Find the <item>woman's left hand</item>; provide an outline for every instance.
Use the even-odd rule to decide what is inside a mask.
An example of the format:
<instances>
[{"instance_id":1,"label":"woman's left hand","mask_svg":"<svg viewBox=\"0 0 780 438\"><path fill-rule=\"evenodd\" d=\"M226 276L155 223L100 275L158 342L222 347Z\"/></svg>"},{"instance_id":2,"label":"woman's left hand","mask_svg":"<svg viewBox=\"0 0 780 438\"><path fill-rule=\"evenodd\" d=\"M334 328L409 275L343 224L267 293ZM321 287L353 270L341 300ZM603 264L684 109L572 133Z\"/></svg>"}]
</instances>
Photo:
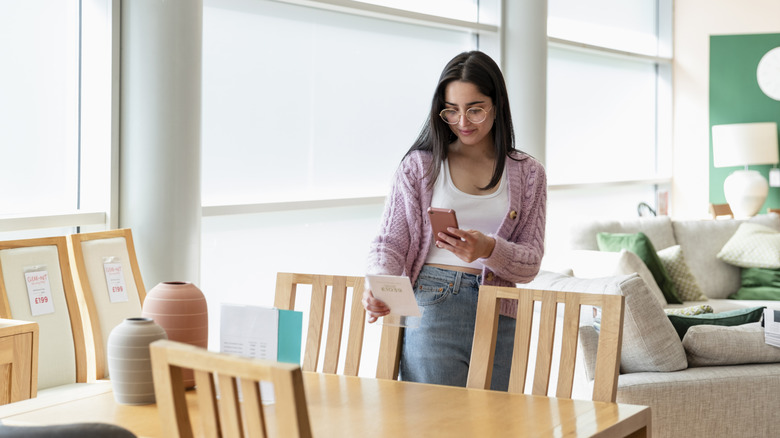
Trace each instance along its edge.
<instances>
[{"instance_id":1,"label":"woman's left hand","mask_svg":"<svg viewBox=\"0 0 780 438\"><path fill-rule=\"evenodd\" d=\"M447 230L452 236L440 232L435 238L437 247L448 250L465 262L470 263L477 259L490 257L495 246L495 239L476 230L464 230L450 227ZM456 236L460 238L452 237Z\"/></svg>"}]
</instances>

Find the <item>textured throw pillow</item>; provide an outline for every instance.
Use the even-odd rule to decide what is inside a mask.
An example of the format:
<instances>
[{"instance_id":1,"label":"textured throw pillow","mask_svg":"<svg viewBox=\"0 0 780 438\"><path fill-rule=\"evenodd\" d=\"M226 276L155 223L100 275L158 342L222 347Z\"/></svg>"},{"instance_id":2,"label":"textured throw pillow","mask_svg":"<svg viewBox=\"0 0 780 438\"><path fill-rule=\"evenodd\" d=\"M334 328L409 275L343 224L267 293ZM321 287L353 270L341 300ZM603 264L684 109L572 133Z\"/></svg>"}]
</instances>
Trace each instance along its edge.
<instances>
[{"instance_id":1,"label":"textured throw pillow","mask_svg":"<svg viewBox=\"0 0 780 438\"><path fill-rule=\"evenodd\" d=\"M652 294L658 301L661 306L665 306L667 302L662 292L656 283L652 274L642 260L635 254L627 250L621 250L617 252L606 252L586 250L574 250L569 253L569 262L574 276L584 278L595 278L624 275L636 273L645 281Z\"/></svg>"},{"instance_id":2,"label":"textured throw pillow","mask_svg":"<svg viewBox=\"0 0 780 438\"><path fill-rule=\"evenodd\" d=\"M740 225L735 233L726 243L716 257L726 263L745 268L757 268L780 269L780 232L772 228L754 223L746 222Z\"/></svg>"},{"instance_id":3,"label":"textured throw pillow","mask_svg":"<svg viewBox=\"0 0 780 438\"><path fill-rule=\"evenodd\" d=\"M597 242L598 246L601 251L611 251L615 252L625 249L634 253L643 261L653 276L658 286L669 304L681 304L682 302L678 296L673 282L661 261L653 245L644 233L640 232L635 234L617 233L609 233L601 232L597 234Z\"/></svg>"},{"instance_id":4,"label":"textured throw pillow","mask_svg":"<svg viewBox=\"0 0 780 438\"><path fill-rule=\"evenodd\" d=\"M657 251L657 254L669 275L676 289L678 297L683 301L705 301L709 298L704 294L686 262L680 244Z\"/></svg>"},{"instance_id":5,"label":"textured throw pillow","mask_svg":"<svg viewBox=\"0 0 780 438\"><path fill-rule=\"evenodd\" d=\"M681 370L687 368L687 361L681 341L659 303L652 295L645 281L636 274L590 279L570 277L542 270L532 282L517 286L523 288L593 293L621 294L625 297L624 327L621 360L621 373L648 372L667 372Z\"/></svg>"},{"instance_id":6,"label":"textured throw pillow","mask_svg":"<svg viewBox=\"0 0 780 438\"><path fill-rule=\"evenodd\" d=\"M769 345L765 342L764 328L758 322L729 327L725 326L703 325L691 327L687 332L682 342L686 352L689 366L707 366L730 365L753 363L767 363L780 362L780 348Z\"/></svg>"},{"instance_id":7,"label":"textured throw pillow","mask_svg":"<svg viewBox=\"0 0 780 438\"><path fill-rule=\"evenodd\" d=\"M702 314L689 316L685 315L667 315L682 341L688 329L693 326L702 325L735 326L749 323L758 322L761 320L765 306L760 306L742 309L738 309L724 312Z\"/></svg>"},{"instance_id":8,"label":"textured throw pillow","mask_svg":"<svg viewBox=\"0 0 780 438\"><path fill-rule=\"evenodd\" d=\"M759 268L743 268L741 271L741 287L737 292L729 296L730 299L745 300L780 300L780 270Z\"/></svg>"},{"instance_id":9,"label":"textured throw pillow","mask_svg":"<svg viewBox=\"0 0 780 438\"><path fill-rule=\"evenodd\" d=\"M690 316L703 314L708 313L713 313L714 309L708 305L698 305L682 308L677 308L663 309L667 315L683 315Z\"/></svg>"}]
</instances>

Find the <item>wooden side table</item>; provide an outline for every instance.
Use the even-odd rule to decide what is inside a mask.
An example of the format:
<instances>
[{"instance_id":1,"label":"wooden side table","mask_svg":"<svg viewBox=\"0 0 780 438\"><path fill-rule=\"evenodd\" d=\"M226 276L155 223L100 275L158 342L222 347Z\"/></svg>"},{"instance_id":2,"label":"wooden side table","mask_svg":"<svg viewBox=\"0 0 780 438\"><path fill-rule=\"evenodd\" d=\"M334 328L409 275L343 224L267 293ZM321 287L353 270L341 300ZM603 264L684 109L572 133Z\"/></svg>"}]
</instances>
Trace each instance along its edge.
<instances>
[{"instance_id":1,"label":"wooden side table","mask_svg":"<svg viewBox=\"0 0 780 438\"><path fill-rule=\"evenodd\" d=\"M36 397L37 393L38 365L38 342L39 330L38 323L0 318L0 405Z\"/></svg>"}]
</instances>

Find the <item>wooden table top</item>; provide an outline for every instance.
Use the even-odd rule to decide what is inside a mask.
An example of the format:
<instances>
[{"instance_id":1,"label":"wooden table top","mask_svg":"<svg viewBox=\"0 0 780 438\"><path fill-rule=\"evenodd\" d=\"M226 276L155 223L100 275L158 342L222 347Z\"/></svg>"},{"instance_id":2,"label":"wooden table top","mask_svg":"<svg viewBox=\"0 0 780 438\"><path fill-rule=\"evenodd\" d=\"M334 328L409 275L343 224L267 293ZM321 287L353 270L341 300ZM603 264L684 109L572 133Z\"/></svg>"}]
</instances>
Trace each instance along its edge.
<instances>
[{"instance_id":1,"label":"wooden table top","mask_svg":"<svg viewBox=\"0 0 780 438\"><path fill-rule=\"evenodd\" d=\"M316 437L374 437L435 436L458 437L490 436L543 437L547 436L598 437L650 436L650 408L642 406L563 399L509 393L316 373L304 373L304 382L312 431ZM29 410L1 417L7 424L53 424L97 421L120 425L143 437L161 437L160 424L156 405L131 406L116 404L110 391L45 407L36 407L31 403ZM190 391L187 398L192 418L197 417L195 391ZM273 403L266 406L267 418L272 417ZM199 429L197 421L193 421L195 430Z\"/></svg>"}]
</instances>

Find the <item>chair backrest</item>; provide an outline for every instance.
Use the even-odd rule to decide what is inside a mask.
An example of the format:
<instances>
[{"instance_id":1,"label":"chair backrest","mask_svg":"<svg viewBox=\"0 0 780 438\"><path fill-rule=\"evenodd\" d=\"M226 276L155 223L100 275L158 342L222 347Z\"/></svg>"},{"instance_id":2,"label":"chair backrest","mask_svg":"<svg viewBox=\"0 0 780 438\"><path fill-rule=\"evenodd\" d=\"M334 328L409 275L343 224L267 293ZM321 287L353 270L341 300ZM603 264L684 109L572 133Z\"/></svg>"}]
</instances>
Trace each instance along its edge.
<instances>
[{"instance_id":1,"label":"chair backrest","mask_svg":"<svg viewBox=\"0 0 780 438\"><path fill-rule=\"evenodd\" d=\"M182 368L194 369L199 413L202 429L200 435L212 437L267 437L266 415L263 409L259 381L273 382L275 422L280 437L311 437L311 433L301 371L298 365L266 361L209 351L203 348L167 340L161 340L150 344L156 401L161 421L163 435L167 437L193 437L193 432L182 377Z\"/></svg>"},{"instance_id":2,"label":"chair backrest","mask_svg":"<svg viewBox=\"0 0 780 438\"><path fill-rule=\"evenodd\" d=\"M710 213L713 219L716 219L720 217L729 218L733 218L734 216L729 204L725 203L726 204L710 204L709 207Z\"/></svg>"},{"instance_id":3,"label":"chair backrest","mask_svg":"<svg viewBox=\"0 0 780 438\"><path fill-rule=\"evenodd\" d=\"M303 371L318 371L319 356L322 342L325 317L327 310L328 323L323 364L321 372L337 374L344 326L347 297L351 288L351 303L346 353L343 375L358 376L366 321L365 312L361 301L364 288L364 278L345 276L294 273L277 273L275 307L287 310L294 310L298 285L311 285L311 299L303 364ZM377 366L377 378L397 379L398 374L398 366L400 355L400 329L396 326L385 325L382 329L382 335ZM330 290L330 308L326 309L328 290Z\"/></svg>"},{"instance_id":4,"label":"chair backrest","mask_svg":"<svg viewBox=\"0 0 780 438\"><path fill-rule=\"evenodd\" d=\"M76 290L83 298L86 305L87 335L88 353L94 352L94 371L89 369L89 378L103 379L108 375L106 349L107 341L111 330L127 318L140 316L145 295L145 289L138 264L130 228L69 235L69 250Z\"/></svg>"},{"instance_id":5,"label":"chair backrest","mask_svg":"<svg viewBox=\"0 0 780 438\"><path fill-rule=\"evenodd\" d=\"M87 381L87 357L82 316L74 288L68 256L66 237L53 237L7 241L0 242L0 317L35 322L39 324L38 390L66 384ZM50 298L45 295L47 283L52 306L47 307ZM28 294L28 277L30 287L34 292Z\"/></svg>"},{"instance_id":6,"label":"chair backrest","mask_svg":"<svg viewBox=\"0 0 780 438\"><path fill-rule=\"evenodd\" d=\"M528 371L535 302L540 302L536 359L532 389L533 395L548 395L555 342L555 331L559 302L564 305L557 384L555 397L571 398L574 377L581 309L590 311L592 306L602 308L595 377L592 399L598 401L615 402L621 353L624 306L624 296L525 289L482 285L479 291L477 315L467 387L490 389L497 333L500 299L518 300L518 306L514 347L509 386L509 392L524 393Z\"/></svg>"}]
</instances>

